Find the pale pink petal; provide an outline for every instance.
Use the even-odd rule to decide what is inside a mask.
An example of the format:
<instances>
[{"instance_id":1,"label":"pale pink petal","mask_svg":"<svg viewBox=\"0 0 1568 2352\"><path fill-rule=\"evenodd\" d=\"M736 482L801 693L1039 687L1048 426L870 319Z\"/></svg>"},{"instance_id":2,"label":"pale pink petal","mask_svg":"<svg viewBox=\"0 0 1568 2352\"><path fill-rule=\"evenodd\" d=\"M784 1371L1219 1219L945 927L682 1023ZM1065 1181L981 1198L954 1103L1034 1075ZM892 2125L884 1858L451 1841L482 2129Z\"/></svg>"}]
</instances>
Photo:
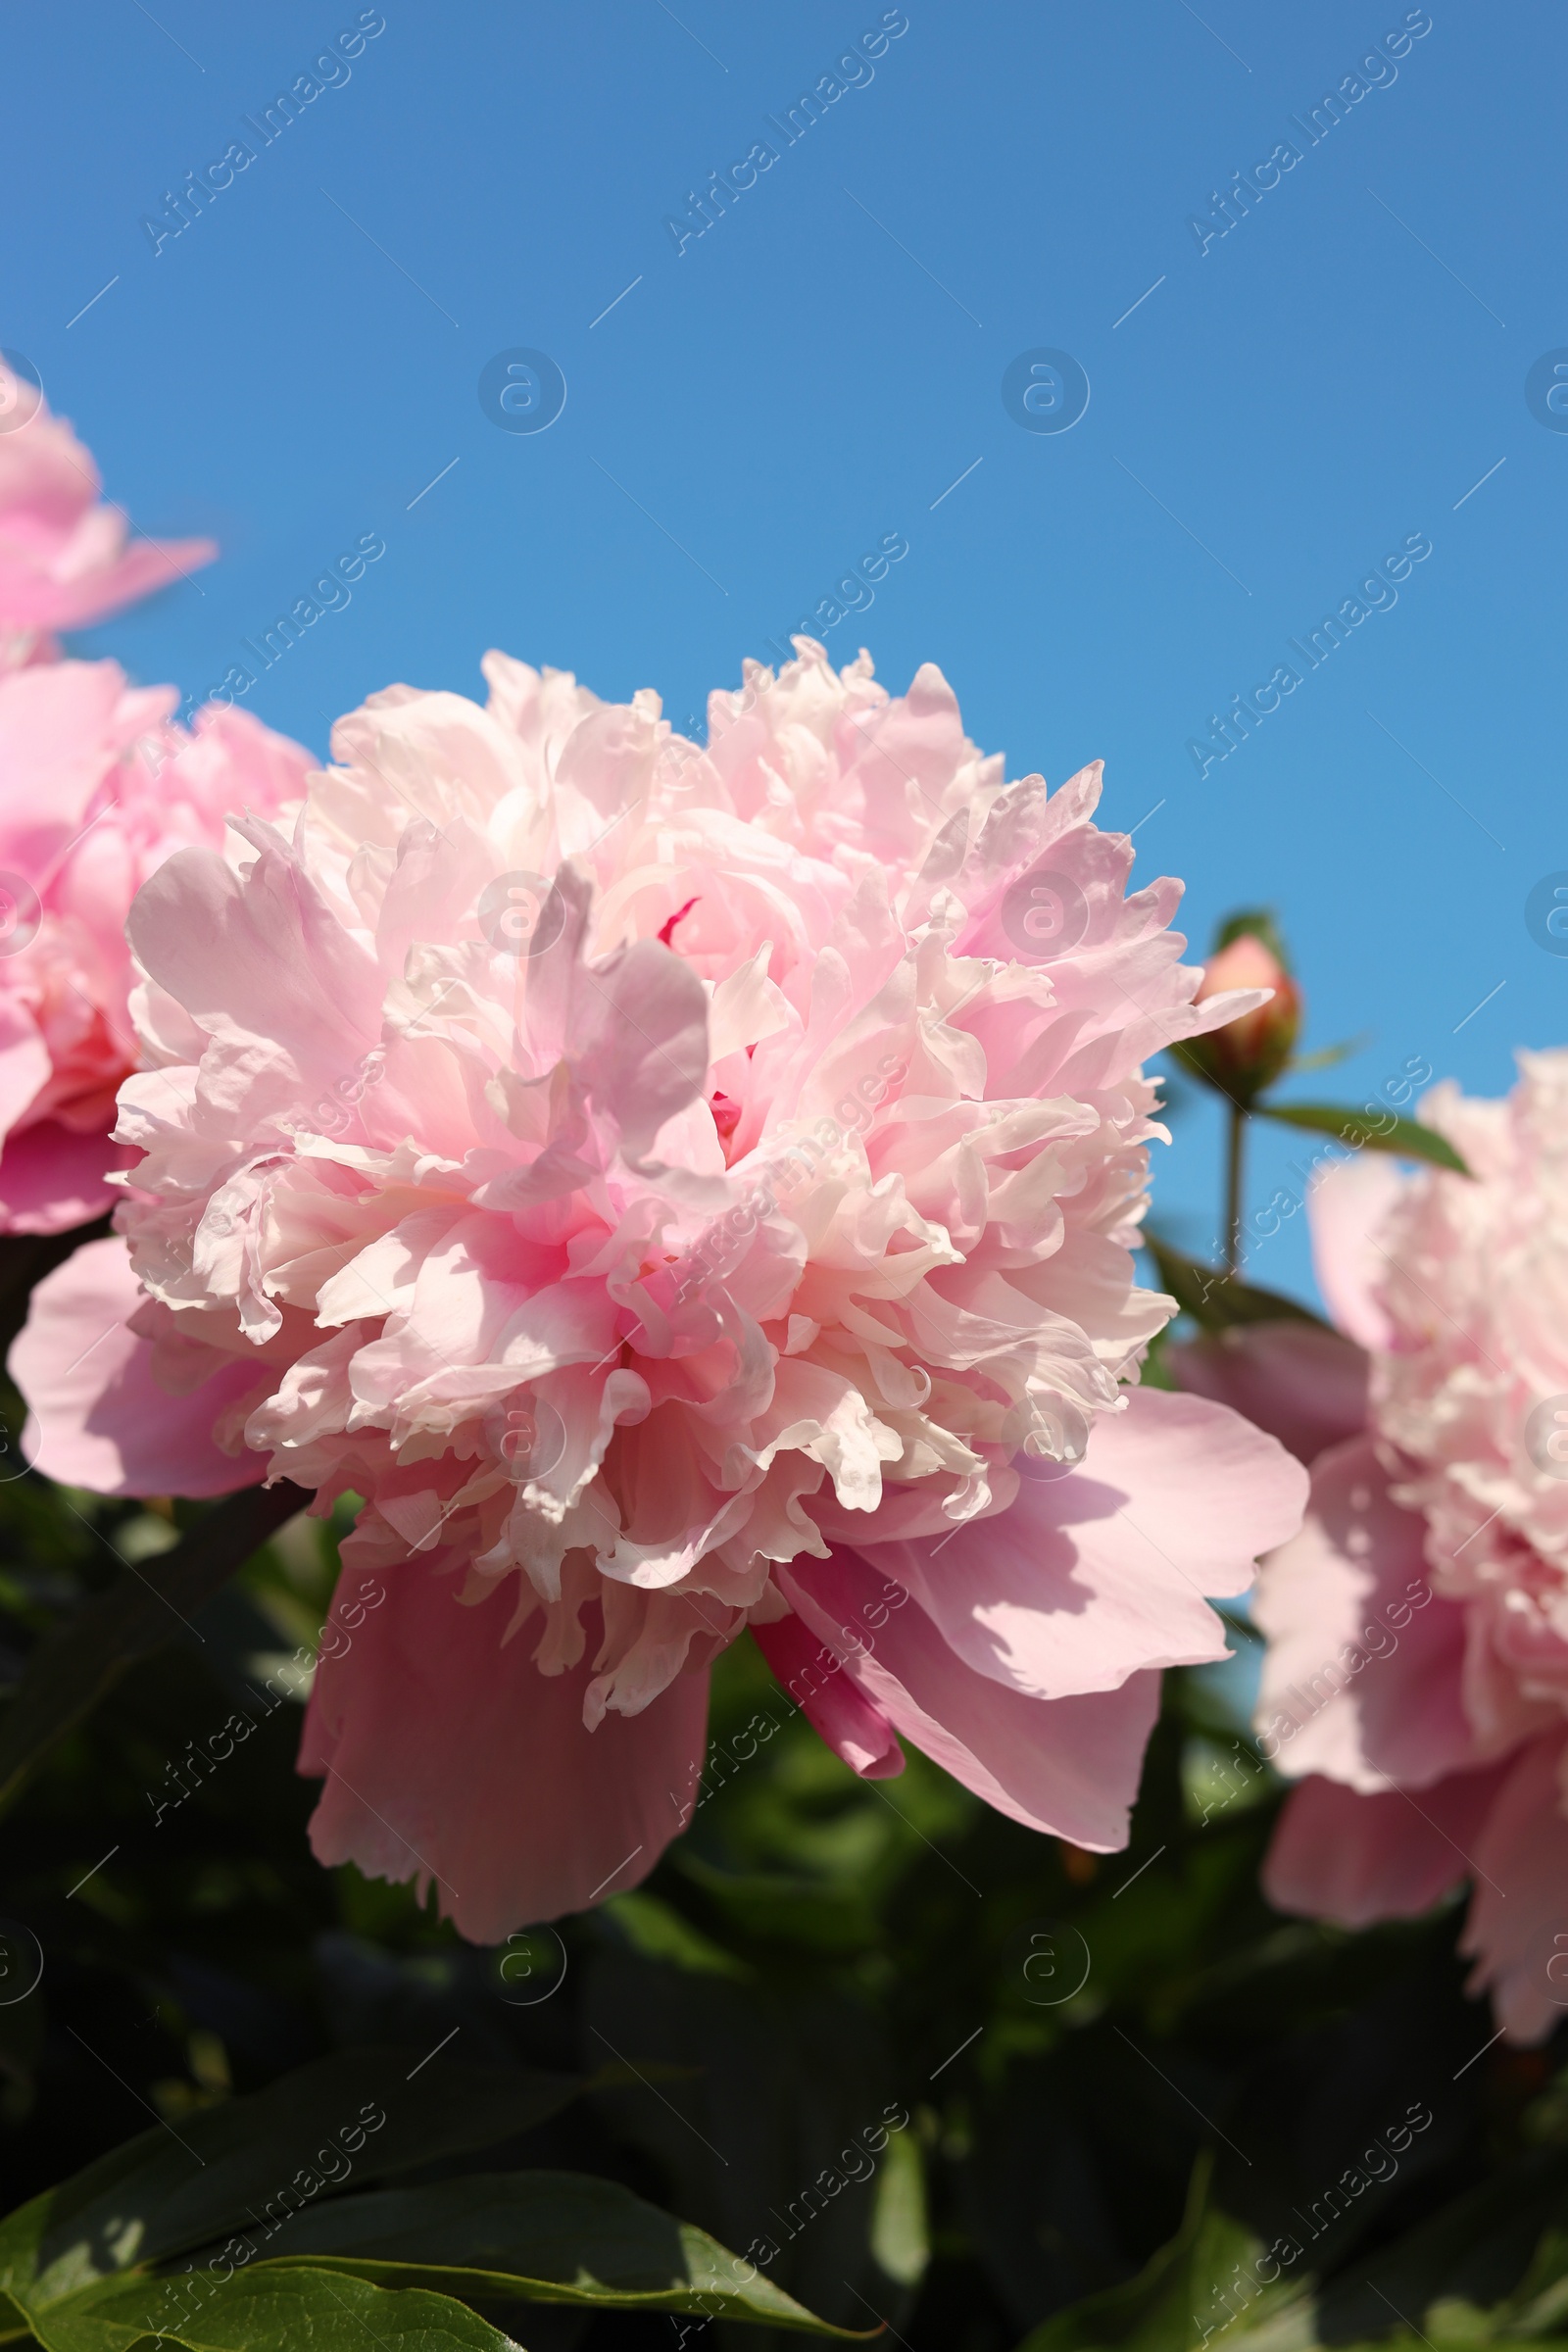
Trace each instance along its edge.
<instances>
[{"instance_id":1,"label":"pale pink petal","mask_svg":"<svg viewBox=\"0 0 1568 2352\"><path fill-rule=\"evenodd\" d=\"M1170 1348L1168 1360L1182 1390L1229 1405L1277 1439L1301 1461L1309 1464L1323 1449L1362 1431L1366 1422L1369 1358L1365 1350L1338 1334L1306 1323L1283 1320L1234 1326Z\"/></svg>"},{"instance_id":2,"label":"pale pink petal","mask_svg":"<svg viewBox=\"0 0 1568 2352\"><path fill-rule=\"evenodd\" d=\"M1568 1882L1568 1823L1563 1810L1563 1737L1555 1733L1530 1741L1513 1764L1473 1847L1475 1891L1460 1950L1477 1961L1468 1989L1491 1992L1495 2013L1511 2039L1531 2044L1543 2040L1568 2014L1568 1911L1563 1900Z\"/></svg>"},{"instance_id":3,"label":"pale pink petal","mask_svg":"<svg viewBox=\"0 0 1568 2352\"><path fill-rule=\"evenodd\" d=\"M93 1220L113 1207L119 1196L106 1182L109 1171L124 1167L135 1155L113 1144L103 1130L74 1131L53 1120L43 1120L8 1137L0 1153L0 1234L51 1235Z\"/></svg>"},{"instance_id":4,"label":"pale pink petal","mask_svg":"<svg viewBox=\"0 0 1568 2352\"><path fill-rule=\"evenodd\" d=\"M241 878L213 849L189 849L174 855L143 887L130 910L127 931L144 969L214 1037L243 1053L262 1041L310 1082L336 1077L378 1042L380 988L371 958L331 916L310 876L274 836Z\"/></svg>"},{"instance_id":5,"label":"pale pink petal","mask_svg":"<svg viewBox=\"0 0 1568 2352\"><path fill-rule=\"evenodd\" d=\"M707 1671L681 1673L639 1716L609 1714L591 1734L582 1722L594 1639L579 1665L556 1677L539 1673L528 1630L504 1642L511 1601L493 1594L475 1607L461 1604L454 1582L414 1559L363 1580L345 1570L342 1646L318 1666L298 1769L326 1780L311 1828L313 1849L325 1865L353 1861L368 1875L437 1886L440 1908L470 1940L493 1944L525 1925L572 1912L640 1884L690 1816L705 1754L708 1696Z\"/></svg>"},{"instance_id":6,"label":"pale pink petal","mask_svg":"<svg viewBox=\"0 0 1568 2352\"><path fill-rule=\"evenodd\" d=\"M840 1660L795 1614L767 1623L753 1623L752 1634L779 1684L791 1694L824 1741L863 1779L893 1778L905 1769L905 1758L890 1721L844 1671Z\"/></svg>"},{"instance_id":7,"label":"pale pink petal","mask_svg":"<svg viewBox=\"0 0 1568 2352\"><path fill-rule=\"evenodd\" d=\"M81 627L151 592L174 582L212 560L218 551L211 540L127 540L127 521L119 508L99 504L100 480L96 465L65 419L54 417L39 397L33 414L20 426L0 436L0 667L7 639L23 644L54 630ZM21 386L24 401L33 401L30 387Z\"/></svg>"},{"instance_id":8,"label":"pale pink petal","mask_svg":"<svg viewBox=\"0 0 1568 2352\"><path fill-rule=\"evenodd\" d=\"M1385 1349L1391 1343L1392 1327L1378 1292L1390 1266L1386 1249L1379 1248L1379 1233L1406 1183L1393 1157L1366 1150L1358 1157L1322 1167L1313 1177L1307 1195L1314 1268L1319 1288L1333 1320L1348 1337L1369 1349Z\"/></svg>"},{"instance_id":9,"label":"pale pink petal","mask_svg":"<svg viewBox=\"0 0 1568 2352\"><path fill-rule=\"evenodd\" d=\"M584 1043L576 1059L590 1102L613 1116L630 1152L641 1154L661 1127L699 1094L708 1063L707 1000L693 968L658 940L640 940L612 958L599 972L583 975L583 1001L586 1016Z\"/></svg>"},{"instance_id":10,"label":"pale pink petal","mask_svg":"<svg viewBox=\"0 0 1568 2352\"><path fill-rule=\"evenodd\" d=\"M1265 1562L1252 1614L1269 1642L1255 1718L1268 1754L1284 1774L1322 1773L1367 1792L1396 1782L1417 1789L1483 1760L1461 1701L1466 1618L1461 1608L1434 1593L1424 1558L1424 1520L1395 1503L1371 1443L1363 1437L1331 1448L1313 1465L1311 1505L1302 1532Z\"/></svg>"},{"instance_id":11,"label":"pale pink petal","mask_svg":"<svg viewBox=\"0 0 1568 2352\"><path fill-rule=\"evenodd\" d=\"M845 1662L845 1670L899 1732L965 1786L1008 1817L1095 1851L1114 1851L1127 1842L1129 1809L1137 1792L1145 1745L1159 1706L1159 1676L1134 1673L1117 1689L1049 1702L1030 1697L974 1671L954 1652L929 1617L895 1585L849 1552L837 1552L828 1564L798 1558L778 1581L810 1630Z\"/></svg>"},{"instance_id":12,"label":"pale pink petal","mask_svg":"<svg viewBox=\"0 0 1568 2352\"><path fill-rule=\"evenodd\" d=\"M1025 1463L1017 1499L1006 1509L932 1539L856 1546L870 1564L910 1591L956 1655L979 1673L1041 1699L1114 1689L1133 1672L1227 1656L1224 1627L1203 1596L1238 1593L1251 1582L1256 1558L1298 1529L1306 1494L1306 1475L1276 1442L1222 1405L1151 1388L1128 1392L1125 1412L1097 1422L1083 1467L1061 1478L1029 1475L1055 1465Z\"/></svg>"},{"instance_id":13,"label":"pale pink petal","mask_svg":"<svg viewBox=\"0 0 1568 2352\"><path fill-rule=\"evenodd\" d=\"M39 1028L33 1008L17 997L0 994L0 1135L9 1135L20 1126L50 1080L51 1058L47 1042Z\"/></svg>"},{"instance_id":14,"label":"pale pink petal","mask_svg":"<svg viewBox=\"0 0 1568 2352\"><path fill-rule=\"evenodd\" d=\"M85 1244L33 1289L26 1323L12 1348L8 1366L30 1411L22 1439L23 1459L55 1480L113 1495L178 1494L194 1498L221 1494L259 1481L267 1472L266 1460L256 1454L226 1455L212 1442L215 1417L257 1387L257 1366L241 1359L187 1395L172 1396L159 1385L151 1371L152 1347L127 1329L127 1319L144 1301L123 1241L114 1236Z\"/></svg>"},{"instance_id":15,"label":"pale pink petal","mask_svg":"<svg viewBox=\"0 0 1568 2352\"><path fill-rule=\"evenodd\" d=\"M1395 1788L1367 1795L1314 1774L1291 1792L1275 1830L1263 1870L1263 1888L1270 1902L1279 1910L1360 1928L1386 1918L1415 1916L1429 1909L1472 1873L1477 1842L1506 1768L1495 1766L1473 1773L1452 1775L1412 1797Z\"/></svg>"}]
</instances>

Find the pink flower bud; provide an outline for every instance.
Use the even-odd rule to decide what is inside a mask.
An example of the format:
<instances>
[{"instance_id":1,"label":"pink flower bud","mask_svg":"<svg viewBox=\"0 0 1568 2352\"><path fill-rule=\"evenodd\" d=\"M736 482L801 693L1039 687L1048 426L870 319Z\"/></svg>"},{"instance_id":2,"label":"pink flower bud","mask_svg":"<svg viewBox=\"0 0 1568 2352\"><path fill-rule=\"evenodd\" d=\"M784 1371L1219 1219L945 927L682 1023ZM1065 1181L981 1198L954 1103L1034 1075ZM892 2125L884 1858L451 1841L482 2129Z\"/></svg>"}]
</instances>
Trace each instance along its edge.
<instances>
[{"instance_id":1,"label":"pink flower bud","mask_svg":"<svg viewBox=\"0 0 1568 2352\"><path fill-rule=\"evenodd\" d=\"M1269 1003L1188 1044L1185 1056L1211 1083L1241 1102L1248 1102L1274 1082L1290 1057L1299 1025L1302 1004L1299 991L1276 952L1257 934L1245 931L1225 946L1206 963L1196 1001L1200 1003L1228 990L1267 988L1274 992Z\"/></svg>"}]
</instances>

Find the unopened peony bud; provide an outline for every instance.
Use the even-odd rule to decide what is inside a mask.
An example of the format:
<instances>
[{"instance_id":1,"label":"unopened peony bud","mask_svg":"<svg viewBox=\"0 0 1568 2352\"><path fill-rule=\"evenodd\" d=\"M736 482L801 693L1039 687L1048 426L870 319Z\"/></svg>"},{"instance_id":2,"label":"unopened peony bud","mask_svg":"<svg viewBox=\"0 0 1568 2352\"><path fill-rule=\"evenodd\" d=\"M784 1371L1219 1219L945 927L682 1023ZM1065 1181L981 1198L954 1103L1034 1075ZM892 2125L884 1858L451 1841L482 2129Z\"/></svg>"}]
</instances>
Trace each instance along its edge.
<instances>
[{"instance_id":1,"label":"unopened peony bud","mask_svg":"<svg viewBox=\"0 0 1568 2352\"><path fill-rule=\"evenodd\" d=\"M1249 1103L1279 1077L1293 1051L1300 1020L1301 996L1282 957L1272 925L1236 931L1205 965L1197 1001L1200 1003L1222 992L1239 989L1271 989L1271 1001L1221 1028L1187 1043L1184 1057L1202 1076L1241 1104Z\"/></svg>"}]
</instances>

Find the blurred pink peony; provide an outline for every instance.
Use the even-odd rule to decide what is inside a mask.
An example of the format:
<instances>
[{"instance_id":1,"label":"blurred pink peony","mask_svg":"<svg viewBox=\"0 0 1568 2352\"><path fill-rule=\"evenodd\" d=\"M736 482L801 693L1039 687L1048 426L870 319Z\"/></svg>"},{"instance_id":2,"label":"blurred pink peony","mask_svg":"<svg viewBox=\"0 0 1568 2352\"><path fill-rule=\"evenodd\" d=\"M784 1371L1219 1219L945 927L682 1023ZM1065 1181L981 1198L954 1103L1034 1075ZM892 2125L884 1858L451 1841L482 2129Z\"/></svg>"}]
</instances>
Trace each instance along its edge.
<instances>
[{"instance_id":1,"label":"blurred pink peony","mask_svg":"<svg viewBox=\"0 0 1568 2352\"><path fill-rule=\"evenodd\" d=\"M42 1469L110 1492L210 1494L269 1474L366 1498L345 1561L375 1572L388 1598L318 1672L301 1763L327 1781L312 1833L320 1859L434 1884L463 1933L485 1941L640 1880L691 1811L704 1753L708 1662L748 1625L821 1736L862 1775L898 1771L902 1734L1012 1817L1102 1851L1122 1843L1163 1665L1226 1654L1204 1593L1234 1593L1299 1520L1305 1476L1273 1441L1205 1401L1125 1387L1173 1304L1132 1281L1156 1093L1139 1066L1157 1048L1249 1007L1247 996L1194 1009L1169 880L1125 899L1131 844L1094 828L1098 767L1048 794L968 744L948 683L928 665L899 700L802 638L799 661L711 698L707 752L672 735L652 693L607 707L568 677L488 656L489 706L394 687L343 721L291 838L248 820L249 862L198 849L170 860L132 908L146 1068L122 1088L121 1137L141 1150L116 1239L86 1248L40 1287L14 1357Z\"/></svg>"},{"instance_id":2,"label":"blurred pink peony","mask_svg":"<svg viewBox=\"0 0 1568 2352\"><path fill-rule=\"evenodd\" d=\"M0 671L58 656L53 632L88 625L208 563L218 551L210 540L129 540L126 516L116 505L100 502L101 480L93 460L65 419L52 416L40 394L0 361Z\"/></svg>"},{"instance_id":3,"label":"blurred pink peony","mask_svg":"<svg viewBox=\"0 0 1568 2352\"><path fill-rule=\"evenodd\" d=\"M175 688L131 689L115 662L31 665L0 678L0 1233L55 1233L97 1216L115 1204L105 1175L133 1156L111 1143L117 1089L139 1058L126 1002L134 977L124 934L125 914L140 884L175 849L221 842L226 810L247 807L269 814L304 794L309 756L245 714L215 709L200 713L194 735L169 723Z\"/></svg>"},{"instance_id":4,"label":"blurred pink peony","mask_svg":"<svg viewBox=\"0 0 1568 2352\"><path fill-rule=\"evenodd\" d=\"M1540 2040L1568 2006L1568 1051L1520 1054L1520 1081L1505 1102L1468 1101L1447 1083L1425 1098L1419 1115L1451 1140L1478 1180L1434 1170L1403 1178L1387 1158L1345 1164L1315 1183L1310 1206L1320 1287L1347 1339L1298 1325L1253 1326L1177 1352L1184 1386L1237 1405L1312 1463L1312 1503L1304 1529L1264 1565L1254 1613L1269 1642L1257 1718L1265 1753L1303 1784L1286 1804L1264 1879L1278 1906L1353 1925L1426 1910L1468 1877L1476 1883L1463 1947L1511 2037Z\"/></svg>"}]
</instances>

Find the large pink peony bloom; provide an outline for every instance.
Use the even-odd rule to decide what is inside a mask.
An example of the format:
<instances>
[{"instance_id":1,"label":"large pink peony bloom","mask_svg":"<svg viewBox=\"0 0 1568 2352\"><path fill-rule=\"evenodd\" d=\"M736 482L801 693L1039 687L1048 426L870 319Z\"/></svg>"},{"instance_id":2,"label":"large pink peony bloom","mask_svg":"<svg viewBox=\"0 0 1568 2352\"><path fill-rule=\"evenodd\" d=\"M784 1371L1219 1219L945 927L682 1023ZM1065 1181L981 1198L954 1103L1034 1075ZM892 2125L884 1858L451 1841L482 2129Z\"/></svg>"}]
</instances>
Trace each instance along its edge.
<instances>
[{"instance_id":1,"label":"large pink peony bloom","mask_svg":"<svg viewBox=\"0 0 1568 2352\"><path fill-rule=\"evenodd\" d=\"M125 914L140 884L176 849L221 842L226 810L247 807L268 814L304 794L309 756L243 713L213 709L201 713L191 734L169 723L175 688L131 689L115 663L38 663L0 677L0 1233L56 1233L100 1214L114 1203L105 1176L132 1156L111 1144L117 1089L139 1057L126 1004L134 976L124 935Z\"/></svg>"},{"instance_id":2,"label":"large pink peony bloom","mask_svg":"<svg viewBox=\"0 0 1568 2352\"><path fill-rule=\"evenodd\" d=\"M218 550L208 540L130 540L123 510L100 501L101 481L96 466L66 420L52 416L40 395L0 360L0 671L57 656L54 632L86 626L210 562Z\"/></svg>"},{"instance_id":3,"label":"large pink peony bloom","mask_svg":"<svg viewBox=\"0 0 1568 2352\"><path fill-rule=\"evenodd\" d=\"M951 689L929 665L899 700L803 639L799 661L712 698L708 751L672 736L652 694L608 707L566 677L489 656L490 704L395 687L344 720L292 836L247 821L248 862L191 850L162 867L132 908L147 1069L122 1089L122 1138L141 1149L117 1240L86 1248L41 1287L15 1357L43 1469L107 1491L210 1493L267 1473L367 1497L346 1552L388 1595L318 1673L301 1766L327 1779L312 1835L320 1859L430 1884L465 1933L485 1941L640 1880L690 1812L704 1749L708 1662L747 1625L825 1739L862 1775L898 1771L906 1736L1008 1815L1100 1850L1122 1843L1163 1665L1225 1654L1205 1594L1235 1592L1298 1521L1305 1477L1274 1442L1208 1402L1125 1386L1172 1306L1131 1279L1155 1098L1143 1058L1254 1003L1245 994L1195 1009L1168 880L1125 899L1130 842L1094 828L1098 769L1048 795L966 742Z\"/></svg>"},{"instance_id":4,"label":"large pink peony bloom","mask_svg":"<svg viewBox=\"0 0 1568 2352\"><path fill-rule=\"evenodd\" d=\"M1467 1101L1446 1084L1425 1098L1420 1116L1450 1138L1478 1181L1432 1170L1404 1179L1385 1160L1344 1165L1315 1185L1311 1207L1320 1285L1346 1339L1298 1325L1255 1326L1182 1351L1184 1384L1248 1411L1312 1463L1312 1504L1303 1531L1264 1565L1255 1614L1269 1643L1257 1719L1266 1753L1302 1784L1286 1805L1264 1879L1278 1906L1353 1925L1425 1910L1468 1877L1476 1885L1463 1945L1512 2037L1539 2040L1568 2004L1568 1051L1520 1055L1521 1079L1506 1102Z\"/></svg>"}]
</instances>

